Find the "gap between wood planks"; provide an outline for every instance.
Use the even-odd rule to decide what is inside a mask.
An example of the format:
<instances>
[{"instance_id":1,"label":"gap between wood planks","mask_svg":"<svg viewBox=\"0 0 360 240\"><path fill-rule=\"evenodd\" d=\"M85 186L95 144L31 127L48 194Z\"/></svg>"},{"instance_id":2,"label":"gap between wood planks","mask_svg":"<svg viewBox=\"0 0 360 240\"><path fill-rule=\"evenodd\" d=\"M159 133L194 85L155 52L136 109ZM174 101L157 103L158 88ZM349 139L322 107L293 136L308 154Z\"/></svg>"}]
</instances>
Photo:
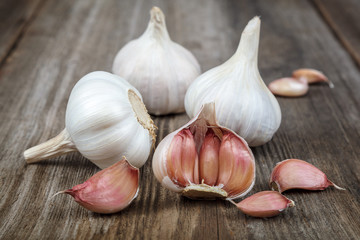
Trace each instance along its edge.
<instances>
[{"instance_id":1,"label":"gap between wood planks","mask_svg":"<svg viewBox=\"0 0 360 240\"><path fill-rule=\"evenodd\" d=\"M323 5L323 3L319 2L316 0L310 0L310 2L314 7L315 11L319 14L320 18L323 19L326 24L329 28L329 30L333 35L340 43L349 54L357 67L360 68L360 53L357 53L356 49L354 49L352 45L342 33L341 31L336 24L332 19L329 13Z\"/></svg>"},{"instance_id":2,"label":"gap between wood planks","mask_svg":"<svg viewBox=\"0 0 360 240\"><path fill-rule=\"evenodd\" d=\"M34 9L34 10L30 15L29 17L20 28L20 29L19 33L15 36L4 55L2 59L0 59L0 70L2 67L10 57L12 54L17 48L17 47L24 36L25 31L26 32L30 25L36 18L39 14L44 5L47 0L43 0L38 3L38 4Z\"/></svg>"}]
</instances>

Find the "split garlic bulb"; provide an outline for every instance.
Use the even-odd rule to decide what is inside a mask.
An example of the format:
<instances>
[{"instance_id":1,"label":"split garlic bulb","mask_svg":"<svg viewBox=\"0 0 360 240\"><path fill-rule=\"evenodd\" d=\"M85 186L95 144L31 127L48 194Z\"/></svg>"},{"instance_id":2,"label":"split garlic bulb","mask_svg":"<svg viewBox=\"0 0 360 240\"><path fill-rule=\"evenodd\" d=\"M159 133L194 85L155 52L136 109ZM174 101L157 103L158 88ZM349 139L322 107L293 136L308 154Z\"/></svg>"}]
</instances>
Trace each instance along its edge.
<instances>
[{"instance_id":1,"label":"split garlic bulb","mask_svg":"<svg viewBox=\"0 0 360 240\"><path fill-rule=\"evenodd\" d=\"M231 129L245 139L250 146L259 146L269 141L272 137L279 127L281 120L281 111L278 103L276 99L264 83L259 73L257 63L260 27L260 21L259 17L254 17L248 24L242 34L238 49L234 55L227 61L223 64L208 71L199 76L189 87L185 97L185 107L187 113L192 119L204 103L215 102L217 119L221 125Z\"/></svg>"},{"instance_id":2,"label":"split garlic bulb","mask_svg":"<svg viewBox=\"0 0 360 240\"><path fill-rule=\"evenodd\" d=\"M145 163L150 153L151 148L155 141L155 126L149 115L142 101L140 93L125 80L115 75L106 72L97 71L88 74L78 81L74 87L70 95L66 111L66 127L58 136L46 142L25 151L24 156L28 163L36 162L69 152L78 151L95 164L101 168L105 168L121 160L124 155L132 166L139 168Z\"/></svg>"},{"instance_id":3,"label":"split garlic bulb","mask_svg":"<svg viewBox=\"0 0 360 240\"><path fill-rule=\"evenodd\" d=\"M210 199L217 198L235 199L246 195L253 187L255 180L255 161L252 153L245 140L232 131L217 124L216 120L214 103L209 103L204 105L199 114L192 120L184 126L165 137L160 143L156 149L153 158L153 170L156 177L163 186L172 191L178 192L190 198L206 198Z\"/></svg>"},{"instance_id":4,"label":"split garlic bulb","mask_svg":"<svg viewBox=\"0 0 360 240\"><path fill-rule=\"evenodd\" d=\"M147 109L152 114L158 115L184 112L184 99L187 88L200 73L200 68L199 64L193 55L185 48L171 40L167 31L163 12L158 7L153 7L150 12L151 16L147 29L139 38L131 41L124 46L118 53L115 58L113 65L113 73L124 78L140 91Z\"/></svg>"}]
</instances>

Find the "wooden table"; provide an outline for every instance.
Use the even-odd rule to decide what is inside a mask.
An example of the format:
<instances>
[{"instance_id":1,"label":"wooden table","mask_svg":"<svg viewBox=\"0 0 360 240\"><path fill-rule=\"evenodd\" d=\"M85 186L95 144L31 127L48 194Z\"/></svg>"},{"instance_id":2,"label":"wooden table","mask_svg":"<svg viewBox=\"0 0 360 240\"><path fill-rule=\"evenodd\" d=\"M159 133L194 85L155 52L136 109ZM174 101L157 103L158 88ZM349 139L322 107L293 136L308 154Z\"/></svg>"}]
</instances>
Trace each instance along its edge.
<instances>
[{"instance_id":1,"label":"wooden table","mask_svg":"<svg viewBox=\"0 0 360 240\"><path fill-rule=\"evenodd\" d=\"M2 0L0 4L0 228L0 239L229 239L360 239L360 191L359 184L360 162L360 14L360 0L335 0L219 1L215 0L183 1L157 1L35 0ZM282 111L282 123L274 138L266 144L252 149L256 159L256 183L249 195L267 189L270 172L277 162L290 158L303 159L319 167L338 185L345 187L346 192L330 188L323 191L291 191L284 194L296 202L296 206L277 217L266 219L253 218L244 215L227 201L193 201L162 188L153 175L151 167L152 154L142 170L139 197L124 211L110 215L95 214L79 207L69 195L60 195L51 199L52 194L83 182L100 169L77 153L30 165L26 164L22 155L24 150L54 136L63 129L66 105L72 87L86 73L96 70L110 71L115 54L123 45L143 33L149 18L149 10L154 4L162 8L167 18L167 25L171 38L192 51L205 71L227 60L236 49L241 32L249 19L260 14L262 21L259 60L260 73L266 83L280 77L289 76L295 68L310 67L323 71L335 85L334 90L323 84L312 85L308 94L301 98L278 98ZM157 144L168 134L188 121L186 114L152 117L158 127Z\"/></svg>"}]
</instances>

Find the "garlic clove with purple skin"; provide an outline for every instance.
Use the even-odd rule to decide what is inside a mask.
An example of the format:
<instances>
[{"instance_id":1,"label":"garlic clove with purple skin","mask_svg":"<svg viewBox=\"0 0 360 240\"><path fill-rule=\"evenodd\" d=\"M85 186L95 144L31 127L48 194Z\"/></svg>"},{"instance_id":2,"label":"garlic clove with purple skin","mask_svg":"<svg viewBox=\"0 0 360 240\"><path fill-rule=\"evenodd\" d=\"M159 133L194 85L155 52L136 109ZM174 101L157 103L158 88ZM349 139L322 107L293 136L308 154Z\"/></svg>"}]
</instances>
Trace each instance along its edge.
<instances>
[{"instance_id":1,"label":"garlic clove with purple skin","mask_svg":"<svg viewBox=\"0 0 360 240\"><path fill-rule=\"evenodd\" d=\"M304 78L306 79L308 84L323 82L325 82L330 86L328 87L333 88L334 86L332 82L321 72L317 70L308 68L304 68L300 69L293 71L292 76L297 79Z\"/></svg>"},{"instance_id":2,"label":"garlic clove with purple skin","mask_svg":"<svg viewBox=\"0 0 360 240\"><path fill-rule=\"evenodd\" d=\"M204 105L201 110L194 119L181 128L165 137L156 148L153 159L153 170L156 177L163 186L172 191L178 192L187 197L198 199L208 199L221 198L234 199L246 195L253 187L255 180L255 161L252 153L245 140L230 130L221 126L216 122L215 109L215 103L209 103Z\"/></svg>"},{"instance_id":3,"label":"garlic clove with purple skin","mask_svg":"<svg viewBox=\"0 0 360 240\"><path fill-rule=\"evenodd\" d=\"M127 207L137 196L139 187L139 170L131 166L124 157L122 160L105 169L102 170L91 177L83 183L75 186L72 188L58 193L65 193L72 196L78 204L91 211L99 213L104 213L106 214L118 212Z\"/></svg>"},{"instance_id":4,"label":"garlic clove with purple skin","mask_svg":"<svg viewBox=\"0 0 360 240\"><path fill-rule=\"evenodd\" d=\"M306 79L302 78L299 79L287 77L286 78L282 78L272 81L268 86L268 87L272 93L279 96L288 97L298 97L306 95L308 91L309 87L307 82Z\"/></svg>"},{"instance_id":5,"label":"garlic clove with purple skin","mask_svg":"<svg viewBox=\"0 0 360 240\"><path fill-rule=\"evenodd\" d=\"M255 194L245 199L238 203L231 201L234 204L244 213L250 216L257 217L273 217L279 215L281 212L290 207L295 207L295 202L287 198L280 193L275 191L263 191Z\"/></svg>"},{"instance_id":6,"label":"garlic clove with purple skin","mask_svg":"<svg viewBox=\"0 0 360 240\"><path fill-rule=\"evenodd\" d=\"M346 190L338 186L329 180L324 173L313 165L305 161L297 159L288 159L281 162L277 163L271 174L270 180L269 184L272 189L280 192L280 193L290 189L318 190L323 190L330 186L332 186L340 190Z\"/></svg>"}]
</instances>

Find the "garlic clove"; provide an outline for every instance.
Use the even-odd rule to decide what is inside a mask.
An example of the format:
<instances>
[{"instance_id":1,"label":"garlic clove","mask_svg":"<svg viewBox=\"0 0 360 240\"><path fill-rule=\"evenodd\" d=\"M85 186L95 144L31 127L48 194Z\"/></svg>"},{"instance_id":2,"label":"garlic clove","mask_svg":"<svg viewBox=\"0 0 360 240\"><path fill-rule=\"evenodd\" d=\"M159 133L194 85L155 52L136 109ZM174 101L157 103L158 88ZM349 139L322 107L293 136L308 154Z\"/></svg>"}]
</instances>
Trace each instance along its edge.
<instances>
[{"instance_id":1,"label":"garlic clove","mask_svg":"<svg viewBox=\"0 0 360 240\"><path fill-rule=\"evenodd\" d=\"M277 163L271 174L269 185L270 184L271 189L281 192L291 189L319 190L323 190L328 187L332 186L340 190L346 190L336 185L328 179L324 173L313 165L305 161L297 159L288 159L281 162Z\"/></svg>"},{"instance_id":2,"label":"garlic clove","mask_svg":"<svg viewBox=\"0 0 360 240\"><path fill-rule=\"evenodd\" d=\"M200 179L206 184L210 186L214 186L216 183L218 178L219 164L219 156L220 142L219 138L215 135L211 129L206 133L206 135L204 141L201 147L199 160L200 164Z\"/></svg>"},{"instance_id":3,"label":"garlic clove","mask_svg":"<svg viewBox=\"0 0 360 240\"><path fill-rule=\"evenodd\" d=\"M214 103L209 103L204 105L196 117L179 129L165 137L160 143L156 149L153 158L153 169L155 176L162 185L171 191L178 192L189 198L202 199L208 199L221 198L234 199L243 196L249 192L253 186L255 181L255 161L251 151L244 139L243 139L230 130L221 126L216 122L215 109ZM184 177L183 161L191 159L193 164L189 165L188 171L191 172L191 166L193 166L194 180L188 183ZM230 149L234 148L233 154L227 152L221 153L221 142L227 135L231 135L230 144ZM191 153L187 159L183 159L182 151L184 144L183 140L176 140L185 133L187 138L191 140L185 149ZM220 140L220 145L209 140L215 136ZM244 163L251 165L246 167L241 166ZM173 159L181 159L181 164ZM221 171L230 174L226 177ZM212 146L214 147L209 152L207 149ZM173 158L174 154L182 157ZM235 166L229 170L228 166ZM199 155L202 160L197 160ZM228 181L217 180L220 178ZM213 170L217 168L219 173ZM212 159L205 159L206 156ZM213 157L218 152L218 156ZM220 162L225 160L225 164ZM207 163L211 164L211 168ZM197 174L200 175L198 179Z\"/></svg>"},{"instance_id":4,"label":"garlic clove","mask_svg":"<svg viewBox=\"0 0 360 240\"><path fill-rule=\"evenodd\" d=\"M219 156L219 162L221 163L219 169L219 183L224 185L223 189L233 198L240 195L244 192L250 187L253 182L253 178L254 166L251 160L251 155L246 149L243 142L232 133L229 132L223 135L223 139L221 144ZM232 168L229 172L228 166L223 166L229 164L230 160ZM225 175L224 173L228 174L230 178L222 177ZM225 182L221 180L225 178ZM221 170L225 169L225 171Z\"/></svg>"},{"instance_id":5,"label":"garlic clove","mask_svg":"<svg viewBox=\"0 0 360 240\"><path fill-rule=\"evenodd\" d=\"M299 79L293 78L281 78L271 82L268 86L268 87L272 93L279 96L290 97L297 97L302 96L307 94L309 88L308 84L304 78Z\"/></svg>"},{"instance_id":6,"label":"garlic clove","mask_svg":"<svg viewBox=\"0 0 360 240\"><path fill-rule=\"evenodd\" d=\"M281 212L290 207L295 207L295 202L287 198L278 192L274 191L263 191L255 194L245 199L238 203L231 202L234 204L244 213L250 216L257 217L271 217L279 215Z\"/></svg>"},{"instance_id":7,"label":"garlic clove","mask_svg":"<svg viewBox=\"0 0 360 240\"><path fill-rule=\"evenodd\" d=\"M28 163L32 163L57 156L65 154L69 152L78 151L85 157L101 168L105 168L121 160L123 155L126 155L132 165L138 168L144 165L150 154L151 149L154 145L156 136L155 133L156 128L143 103L139 92L125 80L115 75L104 72L98 71L87 74L79 80L72 90L67 106L66 112L65 123L66 127L58 136L44 143L29 149L24 152L24 158Z\"/></svg>"},{"instance_id":8,"label":"garlic clove","mask_svg":"<svg viewBox=\"0 0 360 240\"><path fill-rule=\"evenodd\" d=\"M176 183L182 186L186 186L187 181L185 179L183 175L182 168L182 164L181 160L182 154L182 148L177 146L182 146L183 142L183 136L181 135L175 135L173 139L168 152L168 157L169 161L167 162L169 178L175 182Z\"/></svg>"},{"instance_id":9,"label":"garlic clove","mask_svg":"<svg viewBox=\"0 0 360 240\"><path fill-rule=\"evenodd\" d=\"M99 213L105 213L105 214L118 212L127 207L136 197L138 193L139 175L139 170L131 166L124 157L122 160L107 168L100 171L83 183L75 186L72 188L58 193L67 193L72 196L78 204L91 211Z\"/></svg>"},{"instance_id":10,"label":"garlic clove","mask_svg":"<svg viewBox=\"0 0 360 240\"><path fill-rule=\"evenodd\" d=\"M301 68L303 69L300 69L293 71L292 76L297 79L304 78L307 80L308 84L316 83L321 82L325 82L328 84L330 88L333 88L334 86L332 82L321 72L317 70L313 69L305 68Z\"/></svg>"},{"instance_id":11,"label":"garlic clove","mask_svg":"<svg viewBox=\"0 0 360 240\"><path fill-rule=\"evenodd\" d=\"M187 88L201 72L199 63L189 50L174 42L170 38L166 27L165 16L159 7L153 7L150 12L151 16L146 30L139 38L131 41L121 48L115 57L112 69L113 73L124 78L141 92L145 104L148 110L152 114L159 115L184 112L184 99Z\"/></svg>"},{"instance_id":12,"label":"garlic clove","mask_svg":"<svg viewBox=\"0 0 360 240\"><path fill-rule=\"evenodd\" d=\"M171 179L175 180L183 186L187 186L185 185L188 184L194 183L194 173L195 165L198 160L197 152L196 152L194 139L189 129L184 129L178 133L177 133L173 140L169 149L169 167Z\"/></svg>"},{"instance_id":13,"label":"garlic clove","mask_svg":"<svg viewBox=\"0 0 360 240\"><path fill-rule=\"evenodd\" d=\"M279 104L274 96L264 83L259 73L257 64L258 50L260 31L260 17L254 17L246 26L241 36L240 42L235 54L227 61L221 65L209 70L198 77L190 86L187 91L185 98L185 108L189 117L192 118L198 113L202 105L211 102L215 102L217 119L220 125L232 130L247 141L250 146L259 146L271 140L281 123L281 112Z\"/></svg>"},{"instance_id":14,"label":"garlic clove","mask_svg":"<svg viewBox=\"0 0 360 240\"><path fill-rule=\"evenodd\" d=\"M232 149L232 144L229 140L229 134L225 135L224 134L219 151L219 174L217 182L217 185L220 185L225 186L229 181L231 177L233 170L235 162L235 158L234 149Z\"/></svg>"}]
</instances>

